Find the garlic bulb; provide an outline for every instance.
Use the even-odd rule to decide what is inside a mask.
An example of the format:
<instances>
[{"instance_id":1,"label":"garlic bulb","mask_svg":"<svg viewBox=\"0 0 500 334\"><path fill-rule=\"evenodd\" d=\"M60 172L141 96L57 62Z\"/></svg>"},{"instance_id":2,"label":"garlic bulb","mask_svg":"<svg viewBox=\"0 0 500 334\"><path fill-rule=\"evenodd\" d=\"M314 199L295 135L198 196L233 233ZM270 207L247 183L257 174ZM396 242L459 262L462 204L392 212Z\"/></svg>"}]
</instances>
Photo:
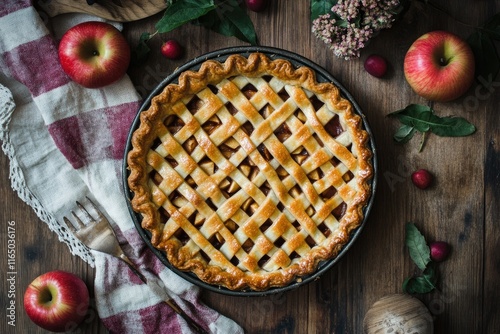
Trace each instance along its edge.
<instances>
[{"instance_id":1,"label":"garlic bulb","mask_svg":"<svg viewBox=\"0 0 500 334\"><path fill-rule=\"evenodd\" d=\"M429 311L421 301L407 294L392 294L384 297L377 301L373 305L368 311L365 316L363 324L363 330L364 334L433 334L433 320Z\"/></svg>"}]
</instances>

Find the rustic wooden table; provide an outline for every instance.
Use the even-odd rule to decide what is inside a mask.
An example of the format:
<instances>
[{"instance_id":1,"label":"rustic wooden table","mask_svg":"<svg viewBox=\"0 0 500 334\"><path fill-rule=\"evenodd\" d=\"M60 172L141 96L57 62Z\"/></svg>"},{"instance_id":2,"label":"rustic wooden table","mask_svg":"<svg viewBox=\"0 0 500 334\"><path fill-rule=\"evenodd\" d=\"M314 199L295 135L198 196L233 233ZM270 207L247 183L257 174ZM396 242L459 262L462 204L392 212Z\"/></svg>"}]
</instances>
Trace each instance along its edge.
<instances>
[{"instance_id":1,"label":"rustic wooden table","mask_svg":"<svg viewBox=\"0 0 500 334\"><path fill-rule=\"evenodd\" d=\"M397 121L385 115L413 103L429 104L410 90L402 71L405 52L417 37L431 30L444 29L466 37L489 17L500 10L500 0L479 1L452 0L440 1L440 5L450 16L425 5L413 6L403 19L371 41L358 60L346 61L335 58L325 45L313 36L309 16L309 1L274 0L265 12L251 14L261 45L283 48L308 58L325 68L347 88L364 111L375 137L379 157L378 186L372 211L360 237L341 261L318 280L296 290L272 296L247 298L226 296L207 291L203 292L203 300L215 309L237 321L249 333L361 333L364 314L375 301L386 294L401 292L403 280L417 271L404 244L406 222L414 222L429 240L446 240L453 246L450 258L438 266L439 276L438 290L418 296L428 307L435 318L436 333L500 333L500 291L497 286L500 279L500 144L500 82L491 79L478 82L461 98L453 102L432 104L438 115L454 115L466 118L478 128L474 135L460 138L445 138L429 135L423 151L418 153L419 137L404 145L393 142L392 136L398 126ZM10 187L8 159L2 154L0 158L0 221L2 225L0 243L0 267L4 273L7 263L7 224L15 221L16 267L16 328L7 327L5 317L0 322L0 333L44 333L32 324L23 311L22 296L28 283L41 273L56 269L71 271L83 277L91 288L94 271L81 260L73 256L31 209L20 200ZM242 45L239 40L218 35L198 26L186 25L170 33L154 37L150 44L153 51L147 63L129 73L139 92L145 95L173 70L186 61L207 52L226 47ZM367 74L363 68L363 61L371 53L381 54L389 60L390 68L386 79L377 79ZM167 38L175 38L185 46L186 54L180 61L167 61L159 55L159 44ZM126 24L124 33L133 44L144 31L154 32L154 23L162 16L158 14L149 18ZM430 189L420 190L411 184L409 173L419 168L426 168L435 175L436 181ZM106 333L95 312L78 331L86 333ZM8 300L4 291L0 302L5 311ZM2 290L7 291L7 280L2 276Z\"/></svg>"}]
</instances>

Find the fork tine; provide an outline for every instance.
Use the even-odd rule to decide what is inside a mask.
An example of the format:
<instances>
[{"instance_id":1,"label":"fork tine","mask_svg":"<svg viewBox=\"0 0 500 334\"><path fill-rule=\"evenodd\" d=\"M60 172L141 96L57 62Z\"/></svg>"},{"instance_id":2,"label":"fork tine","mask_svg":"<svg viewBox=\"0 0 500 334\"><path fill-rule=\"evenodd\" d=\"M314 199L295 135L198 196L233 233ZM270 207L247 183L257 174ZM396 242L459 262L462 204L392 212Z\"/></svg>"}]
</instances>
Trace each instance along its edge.
<instances>
[{"instance_id":1,"label":"fork tine","mask_svg":"<svg viewBox=\"0 0 500 334\"><path fill-rule=\"evenodd\" d=\"M71 213L73 216L78 226L76 227L79 229L84 228L85 226L85 225L79 217L74 211L71 211Z\"/></svg>"},{"instance_id":2,"label":"fork tine","mask_svg":"<svg viewBox=\"0 0 500 334\"><path fill-rule=\"evenodd\" d=\"M86 197L89 203L93 208L94 210L97 214L99 219L105 221L109 224L109 222L102 212L92 200L88 197Z\"/></svg>"},{"instance_id":3,"label":"fork tine","mask_svg":"<svg viewBox=\"0 0 500 334\"><path fill-rule=\"evenodd\" d=\"M83 213L85 217L88 221L92 221L94 220L90 213L87 210L79 201L76 201L76 203L78 207Z\"/></svg>"},{"instance_id":4,"label":"fork tine","mask_svg":"<svg viewBox=\"0 0 500 334\"><path fill-rule=\"evenodd\" d=\"M75 227L71 221L66 217L63 217L63 219L66 225L71 232L75 235L76 235L76 231L77 232Z\"/></svg>"}]
</instances>

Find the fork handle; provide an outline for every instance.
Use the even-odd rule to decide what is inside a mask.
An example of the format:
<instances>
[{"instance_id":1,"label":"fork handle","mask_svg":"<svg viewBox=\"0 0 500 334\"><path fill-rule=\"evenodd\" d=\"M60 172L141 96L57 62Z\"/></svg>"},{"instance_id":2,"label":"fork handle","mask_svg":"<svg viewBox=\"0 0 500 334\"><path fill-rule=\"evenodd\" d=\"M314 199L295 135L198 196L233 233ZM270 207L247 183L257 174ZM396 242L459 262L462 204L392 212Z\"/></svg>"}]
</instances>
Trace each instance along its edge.
<instances>
[{"instance_id":1,"label":"fork handle","mask_svg":"<svg viewBox=\"0 0 500 334\"><path fill-rule=\"evenodd\" d=\"M134 273L135 274L141 279L141 281L147 284L147 281L144 275L137 269L135 265L126 255L122 253L122 254L119 255L119 258L123 260Z\"/></svg>"},{"instance_id":2,"label":"fork handle","mask_svg":"<svg viewBox=\"0 0 500 334\"><path fill-rule=\"evenodd\" d=\"M184 312L173 299L170 298L163 301L168 305L169 305L172 310L183 318L194 331L199 334L209 334ZM147 280L143 274L138 270L128 257L124 254L120 254L119 258L123 260L128 266L143 282L149 286Z\"/></svg>"},{"instance_id":3,"label":"fork handle","mask_svg":"<svg viewBox=\"0 0 500 334\"><path fill-rule=\"evenodd\" d=\"M183 318L194 331L198 334L210 334L207 332L202 328L192 319L181 309L173 299L168 299L164 301L179 315Z\"/></svg>"}]
</instances>

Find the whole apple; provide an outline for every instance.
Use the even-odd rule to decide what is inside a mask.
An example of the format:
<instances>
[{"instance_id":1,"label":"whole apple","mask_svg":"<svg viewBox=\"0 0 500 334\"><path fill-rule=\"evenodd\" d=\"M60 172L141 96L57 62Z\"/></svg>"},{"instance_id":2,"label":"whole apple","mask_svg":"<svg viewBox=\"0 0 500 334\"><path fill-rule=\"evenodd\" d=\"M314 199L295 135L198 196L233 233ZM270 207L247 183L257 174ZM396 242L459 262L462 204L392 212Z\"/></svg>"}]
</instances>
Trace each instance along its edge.
<instances>
[{"instance_id":1,"label":"whole apple","mask_svg":"<svg viewBox=\"0 0 500 334\"><path fill-rule=\"evenodd\" d=\"M41 275L34 279L27 288L24 295L24 307L27 314L32 321L39 326L47 330L55 332L62 332L72 329L80 323L85 318L89 305L89 292L83 280L74 274L63 271L56 270Z\"/></svg>"},{"instance_id":2,"label":"whole apple","mask_svg":"<svg viewBox=\"0 0 500 334\"><path fill-rule=\"evenodd\" d=\"M104 22L90 21L78 24L71 28L63 35L58 48L59 59L63 69L70 78L82 86L89 88L97 88L105 86L115 82L121 78L125 74L130 62L131 53L129 45L127 41L118 29L112 25Z\"/></svg>"},{"instance_id":3,"label":"whole apple","mask_svg":"<svg viewBox=\"0 0 500 334\"><path fill-rule=\"evenodd\" d=\"M433 101L442 102L454 100L464 94L470 87L474 81L475 65L473 52L466 42L459 37L449 32L443 31L433 31L419 37L410 47L406 54L404 61L404 73L407 81L414 91L419 95L429 100Z\"/></svg>"}]
</instances>

